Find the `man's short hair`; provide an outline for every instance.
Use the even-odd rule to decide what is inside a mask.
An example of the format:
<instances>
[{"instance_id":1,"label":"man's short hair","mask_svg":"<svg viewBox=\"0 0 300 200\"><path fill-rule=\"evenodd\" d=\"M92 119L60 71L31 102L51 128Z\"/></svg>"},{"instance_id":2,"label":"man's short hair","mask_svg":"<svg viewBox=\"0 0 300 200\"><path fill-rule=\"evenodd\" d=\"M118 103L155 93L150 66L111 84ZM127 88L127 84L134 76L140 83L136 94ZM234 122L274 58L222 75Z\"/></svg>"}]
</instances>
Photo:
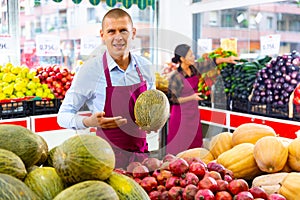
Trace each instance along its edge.
<instances>
[{"instance_id":1,"label":"man's short hair","mask_svg":"<svg viewBox=\"0 0 300 200\"><path fill-rule=\"evenodd\" d=\"M133 24L133 22L131 17L125 10L118 8L114 8L110 10L104 15L102 22L102 29L104 28L103 25L106 18L115 18L115 19L124 17L128 17L131 23L132 26Z\"/></svg>"}]
</instances>

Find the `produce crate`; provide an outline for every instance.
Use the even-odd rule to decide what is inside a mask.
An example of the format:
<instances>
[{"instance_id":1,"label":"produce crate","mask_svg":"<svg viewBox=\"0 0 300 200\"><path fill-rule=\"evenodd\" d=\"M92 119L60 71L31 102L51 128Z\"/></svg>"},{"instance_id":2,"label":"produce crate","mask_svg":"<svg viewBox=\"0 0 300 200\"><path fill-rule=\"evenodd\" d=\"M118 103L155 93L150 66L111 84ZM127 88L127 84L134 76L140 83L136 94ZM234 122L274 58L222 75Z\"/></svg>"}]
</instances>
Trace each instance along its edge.
<instances>
[{"instance_id":1,"label":"produce crate","mask_svg":"<svg viewBox=\"0 0 300 200\"><path fill-rule=\"evenodd\" d=\"M249 112L247 113L251 114L263 116L268 116L268 105L266 104L257 103L253 102L250 101L249 104Z\"/></svg>"},{"instance_id":2,"label":"produce crate","mask_svg":"<svg viewBox=\"0 0 300 200\"><path fill-rule=\"evenodd\" d=\"M232 111L240 112L245 113L249 113L250 111L250 103L248 99L244 99L234 98L232 100Z\"/></svg>"},{"instance_id":3,"label":"produce crate","mask_svg":"<svg viewBox=\"0 0 300 200\"><path fill-rule=\"evenodd\" d=\"M28 113L27 114L28 109L28 105L26 101L1 101L0 104L0 119L6 119L17 118L26 117Z\"/></svg>"},{"instance_id":4,"label":"produce crate","mask_svg":"<svg viewBox=\"0 0 300 200\"><path fill-rule=\"evenodd\" d=\"M28 114L32 116L35 115L52 114L56 114L58 111L58 103L57 99L41 99L39 100L34 100L28 101Z\"/></svg>"},{"instance_id":5,"label":"produce crate","mask_svg":"<svg viewBox=\"0 0 300 200\"><path fill-rule=\"evenodd\" d=\"M282 105L278 105L268 104L267 107L268 110L267 111L268 116L271 117L282 119L287 119L291 118L289 116L289 106L288 104Z\"/></svg>"},{"instance_id":6,"label":"produce crate","mask_svg":"<svg viewBox=\"0 0 300 200\"><path fill-rule=\"evenodd\" d=\"M199 106L210 107L211 107L211 101L209 100L200 100L199 102Z\"/></svg>"}]
</instances>

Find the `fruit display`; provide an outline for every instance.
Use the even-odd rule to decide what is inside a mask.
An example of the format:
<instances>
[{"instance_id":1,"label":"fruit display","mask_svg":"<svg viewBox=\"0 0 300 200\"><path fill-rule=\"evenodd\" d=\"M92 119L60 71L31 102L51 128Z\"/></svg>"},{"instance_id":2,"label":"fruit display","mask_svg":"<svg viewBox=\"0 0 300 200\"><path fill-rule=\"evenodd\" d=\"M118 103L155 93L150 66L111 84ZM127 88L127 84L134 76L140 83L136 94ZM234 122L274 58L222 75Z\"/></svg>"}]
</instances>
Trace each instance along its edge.
<instances>
[{"instance_id":1,"label":"fruit display","mask_svg":"<svg viewBox=\"0 0 300 200\"><path fill-rule=\"evenodd\" d=\"M67 90L70 88L75 72L71 70L66 67L55 65L50 65L48 66L38 66L36 69L36 75L40 80L41 84L46 84L50 89L52 91L56 98L63 99Z\"/></svg>"},{"instance_id":2,"label":"fruit display","mask_svg":"<svg viewBox=\"0 0 300 200\"><path fill-rule=\"evenodd\" d=\"M274 105L275 106L280 106L288 104L290 96L300 81L300 75L299 71L300 61L300 54L296 51L280 56L278 56L275 58L262 69L258 72L256 80L254 84L253 95L252 93L251 101L257 103Z\"/></svg>"},{"instance_id":3,"label":"fruit display","mask_svg":"<svg viewBox=\"0 0 300 200\"><path fill-rule=\"evenodd\" d=\"M136 120L136 124L143 130L149 131L156 131L162 128L168 119L169 118L170 106L169 101L167 97L162 91L158 90L147 90L140 94L137 99L134 106L134 115Z\"/></svg>"},{"instance_id":4,"label":"fruit display","mask_svg":"<svg viewBox=\"0 0 300 200\"><path fill-rule=\"evenodd\" d=\"M160 159L155 157L149 157L140 162L133 161L124 169L114 167L115 158L111 147L105 140L97 136L88 134L79 134L71 137L49 151L44 140L36 134L21 126L4 124L0 125L0 141L5 141L8 145L0 144L0 173L0 196L6 199L52 199L56 200L65 199L124 199L163 200L175 199L192 200L209 199L216 200L229 199L252 200L256 199L271 200L275 199L288 200L299 199L300 177L299 161L300 157L298 153L300 138L291 139L278 136L273 129L265 125L260 126L254 123L241 125L232 132L222 132L216 135L211 139L207 149L203 147L186 150L175 155L167 154ZM34 144L38 144L39 149L33 148ZM19 151L23 154L13 153ZM36 159L30 159L30 155ZM255 139L251 138L257 134Z\"/></svg>"},{"instance_id":5,"label":"fruit display","mask_svg":"<svg viewBox=\"0 0 300 200\"><path fill-rule=\"evenodd\" d=\"M0 100L20 98L38 96L36 97L53 99L55 98L54 93L50 89L47 84L43 84L37 75L35 69L30 69L26 66L15 66L8 62L5 66L0 66Z\"/></svg>"}]
</instances>

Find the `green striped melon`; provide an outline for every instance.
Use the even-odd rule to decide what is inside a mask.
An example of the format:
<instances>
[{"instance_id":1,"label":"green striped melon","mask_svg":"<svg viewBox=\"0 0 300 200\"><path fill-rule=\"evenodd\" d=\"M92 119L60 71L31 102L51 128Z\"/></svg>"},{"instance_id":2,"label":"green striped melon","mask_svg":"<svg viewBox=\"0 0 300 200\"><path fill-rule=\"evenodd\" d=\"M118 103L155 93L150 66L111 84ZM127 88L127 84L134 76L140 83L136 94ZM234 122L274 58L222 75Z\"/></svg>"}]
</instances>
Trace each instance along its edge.
<instances>
[{"instance_id":1,"label":"green striped melon","mask_svg":"<svg viewBox=\"0 0 300 200\"><path fill-rule=\"evenodd\" d=\"M0 127L0 148L8 150L13 152L21 158L24 163L26 167L31 167L29 166L33 165L38 162L38 161L41 157L42 151L41 147L34 133L30 130L22 126L9 124L1 124Z\"/></svg>"},{"instance_id":2,"label":"green striped melon","mask_svg":"<svg viewBox=\"0 0 300 200\"><path fill-rule=\"evenodd\" d=\"M29 173L28 174L25 179L24 182L32 191L36 193L39 198L45 200L51 200L59 193L66 188L65 187L65 186L62 179L59 177L56 171L53 167L40 167L35 169Z\"/></svg>"},{"instance_id":3,"label":"green striped melon","mask_svg":"<svg viewBox=\"0 0 300 200\"><path fill-rule=\"evenodd\" d=\"M112 172L115 166L115 155L112 148L108 142L102 138L94 135L84 134L79 134L66 139L61 145L57 146L53 156L53 164L58 174L64 181L68 185L70 185L87 180L104 180L108 178Z\"/></svg>"},{"instance_id":4,"label":"green striped melon","mask_svg":"<svg viewBox=\"0 0 300 200\"><path fill-rule=\"evenodd\" d=\"M141 129L149 132L152 131L157 131L164 126L169 117L170 109L170 105L168 99L164 93L162 91L152 89L154 90L148 90L140 94L137 99L135 103L134 110L134 114L136 122L136 123Z\"/></svg>"},{"instance_id":5,"label":"green striped melon","mask_svg":"<svg viewBox=\"0 0 300 200\"><path fill-rule=\"evenodd\" d=\"M25 166L21 158L14 153L8 150L4 149L0 149L0 173L8 174L13 176L21 180L23 180L27 174L27 171Z\"/></svg>"},{"instance_id":6,"label":"green striped melon","mask_svg":"<svg viewBox=\"0 0 300 200\"><path fill-rule=\"evenodd\" d=\"M39 200L39 198L37 196L25 183L18 179L10 175L0 173L0 199L3 200Z\"/></svg>"},{"instance_id":7,"label":"green striped melon","mask_svg":"<svg viewBox=\"0 0 300 200\"><path fill-rule=\"evenodd\" d=\"M41 136L37 134L35 134L35 136L37 140L39 143L39 144L41 151L41 155L39 159L35 164L35 165L39 166L43 165L46 161L48 156L48 145L44 138Z\"/></svg>"},{"instance_id":8,"label":"green striped melon","mask_svg":"<svg viewBox=\"0 0 300 200\"><path fill-rule=\"evenodd\" d=\"M48 166L53 167L53 156L55 151L57 147L56 145L55 147L54 147L48 151L48 154L47 159L43 164L43 166Z\"/></svg>"},{"instance_id":9,"label":"green striped melon","mask_svg":"<svg viewBox=\"0 0 300 200\"><path fill-rule=\"evenodd\" d=\"M112 186L117 193L118 195L120 200L150 200L149 196L148 195L144 189L133 179L123 174L116 172L112 172L112 173L106 181L110 186Z\"/></svg>"},{"instance_id":10,"label":"green striped melon","mask_svg":"<svg viewBox=\"0 0 300 200\"><path fill-rule=\"evenodd\" d=\"M119 199L116 193L112 187L106 183L102 181L98 180L88 180L73 185L67 188L57 195L54 199L55 200L119 200Z\"/></svg>"}]
</instances>

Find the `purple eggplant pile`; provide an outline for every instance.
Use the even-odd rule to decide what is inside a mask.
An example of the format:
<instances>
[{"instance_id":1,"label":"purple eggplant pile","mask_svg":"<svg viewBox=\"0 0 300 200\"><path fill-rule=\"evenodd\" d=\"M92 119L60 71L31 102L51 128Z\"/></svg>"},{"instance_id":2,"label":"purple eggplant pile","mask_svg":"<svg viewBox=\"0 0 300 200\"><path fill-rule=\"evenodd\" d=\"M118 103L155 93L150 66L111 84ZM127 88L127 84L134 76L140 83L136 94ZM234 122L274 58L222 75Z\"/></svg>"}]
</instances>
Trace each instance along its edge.
<instances>
[{"instance_id":1,"label":"purple eggplant pile","mask_svg":"<svg viewBox=\"0 0 300 200\"><path fill-rule=\"evenodd\" d=\"M286 105L289 101L289 97L294 90L297 85L300 81L300 75L299 71L300 63L300 53L294 50L290 53L278 56L267 63L265 67L258 71L256 79L253 86L253 91L251 99L251 102L262 104L270 104L276 106Z\"/></svg>"}]
</instances>

